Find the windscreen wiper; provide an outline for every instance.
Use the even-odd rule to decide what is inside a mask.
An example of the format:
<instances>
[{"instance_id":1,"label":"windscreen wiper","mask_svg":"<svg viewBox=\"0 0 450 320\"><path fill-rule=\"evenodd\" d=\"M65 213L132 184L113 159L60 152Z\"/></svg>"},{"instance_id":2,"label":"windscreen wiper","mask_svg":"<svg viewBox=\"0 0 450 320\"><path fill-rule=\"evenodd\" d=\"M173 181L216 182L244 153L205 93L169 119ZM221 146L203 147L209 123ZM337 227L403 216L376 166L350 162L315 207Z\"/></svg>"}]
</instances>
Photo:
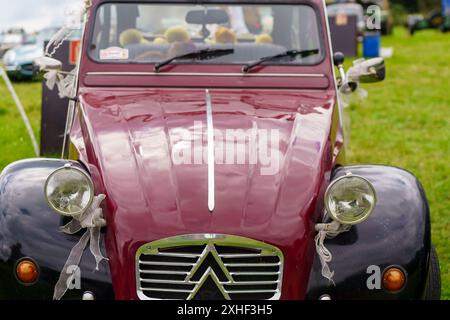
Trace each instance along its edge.
<instances>
[{"instance_id":1,"label":"windscreen wiper","mask_svg":"<svg viewBox=\"0 0 450 320\"><path fill-rule=\"evenodd\" d=\"M310 50L305 50L301 51L297 50L290 50L276 55L265 57L262 58L254 62L249 63L247 64L242 68L242 72L247 73L253 68L262 64L265 62L281 59L287 57L294 58L298 56L302 58L318 54L319 53L319 49L312 49Z\"/></svg>"},{"instance_id":2,"label":"windscreen wiper","mask_svg":"<svg viewBox=\"0 0 450 320\"><path fill-rule=\"evenodd\" d=\"M208 48L176 56L156 64L154 68L154 72L159 72L161 68L172 63L177 60L207 60L227 55L233 54L235 50L233 49L212 49Z\"/></svg>"}]
</instances>

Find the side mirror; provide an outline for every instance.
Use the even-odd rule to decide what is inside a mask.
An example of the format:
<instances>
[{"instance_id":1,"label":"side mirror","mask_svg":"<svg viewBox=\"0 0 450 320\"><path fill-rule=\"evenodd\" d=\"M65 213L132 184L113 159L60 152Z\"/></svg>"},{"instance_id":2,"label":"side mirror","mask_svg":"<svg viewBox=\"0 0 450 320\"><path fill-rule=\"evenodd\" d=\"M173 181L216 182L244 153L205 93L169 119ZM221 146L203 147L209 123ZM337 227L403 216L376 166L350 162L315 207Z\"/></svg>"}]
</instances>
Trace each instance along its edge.
<instances>
[{"instance_id":1,"label":"side mirror","mask_svg":"<svg viewBox=\"0 0 450 320\"><path fill-rule=\"evenodd\" d=\"M386 76L386 70L385 63L383 58L374 58L367 60L359 60L355 61L353 66L348 71L348 77L347 82L371 83L383 81Z\"/></svg>"},{"instance_id":2,"label":"side mirror","mask_svg":"<svg viewBox=\"0 0 450 320\"><path fill-rule=\"evenodd\" d=\"M335 66L338 67L342 65L343 65L344 61L345 61L345 57L343 53L338 51L339 52L335 52L333 56L333 61Z\"/></svg>"},{"instance_id":3,"label":"side mirror","mask_svg":"<svg viewBox=\"0 0 450 320\"><path fill-rule=\"evenodd\" d=\"M39 72L46 71L61 71L62 69L62 64L59 60L52 58L44 56L37 58L33 61L33 66L35 71Z\"/></svg>"},{"instance_id":4,"label":"side mirror","mask_svg":"<svg viewBox=\"0 0 450 320\"><path fill-rule=\"evenodd\" d=\"M74 99L72 91L73 91L75 84L76 77L73 72L66 72L62 71L62 62L56 59L49 57L43 56L33 60L33 72L36 74L41 73L45 73L44 78L46 82L47 87L51 90L56 86L58 90L59 96L60 98L67 97L70 99Z\"/></svg>"},{"instance_id":5,"label":"side mirror","mask_svg":"<svg viewBox=\"0 0 450 320\"><path fill-rule=\"evenodd\" d=\"M346 76L343 64L344 64L345 59L345 55L341 52L340 53L339 51L334 53L333 57L333 61L334 65L338 68L339 71L338 86L341 90L345 86L346 82ZM353 91L355 90L348 88L350 89L345 88L345 91Z\"/></svg>"}]
</instances>

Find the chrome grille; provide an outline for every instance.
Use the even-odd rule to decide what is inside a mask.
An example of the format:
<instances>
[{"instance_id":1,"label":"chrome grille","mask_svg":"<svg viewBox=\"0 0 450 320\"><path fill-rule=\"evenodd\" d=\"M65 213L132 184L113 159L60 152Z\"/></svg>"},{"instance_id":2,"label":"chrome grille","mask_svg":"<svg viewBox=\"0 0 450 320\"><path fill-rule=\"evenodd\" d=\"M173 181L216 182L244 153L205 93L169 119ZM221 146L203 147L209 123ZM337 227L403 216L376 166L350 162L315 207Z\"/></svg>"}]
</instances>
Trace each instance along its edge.
<instances>
[{"instance_id":1,"label":"chrome grille","mask_svg":"<svg viewBox=\"0 0 450 320\"><path fill-rule=\"evenodd\" d=\"M138 249L136 256L136 274L137 294L140 299L252 299L279 299L281 294L283 267L283 256L280 250L270 245L243 237L211 234L182 236L160 240L145 245Z\"/></svg>"}]
</instances>

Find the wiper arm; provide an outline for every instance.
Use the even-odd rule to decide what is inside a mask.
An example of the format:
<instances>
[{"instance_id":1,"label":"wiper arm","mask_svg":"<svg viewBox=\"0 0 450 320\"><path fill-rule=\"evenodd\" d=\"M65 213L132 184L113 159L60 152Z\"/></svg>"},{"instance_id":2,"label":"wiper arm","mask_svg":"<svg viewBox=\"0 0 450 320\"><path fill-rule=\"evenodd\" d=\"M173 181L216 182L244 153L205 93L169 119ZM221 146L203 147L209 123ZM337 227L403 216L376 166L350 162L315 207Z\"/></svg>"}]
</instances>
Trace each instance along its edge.
<instances>
[{"instance_id":1,"label":"wiper arm","mask_svg":"<svg viewBox=\"0 0 450 320\"><path fill-rule=\"evenodd\" d=\"M289 57L293 58L299 56L303 58L314 55L319 53L319 49L312 49L310 50L305 50L301 51L297 50L290 50L276 55L265 57L264 57L254 62L249 63L245 65L242 69L242 72L247 73L253 68L262 64L265 62L270 61L277 60L282 58Z\"/></svg>"},{"instance_id":2,"label":"wiper arm","mask_svg":"<svg viewBox=\"0 0 450 320\"><path fill-rule=\"evenodd\" d=\"M227 55L233 54L235 50L233 49L213 49L207 48L209 49L204 49L176 56L156 64L154 68L154 72L159 72L161 68L172 63L177 60L207 60Z\"/></svg>"}]
</instances>

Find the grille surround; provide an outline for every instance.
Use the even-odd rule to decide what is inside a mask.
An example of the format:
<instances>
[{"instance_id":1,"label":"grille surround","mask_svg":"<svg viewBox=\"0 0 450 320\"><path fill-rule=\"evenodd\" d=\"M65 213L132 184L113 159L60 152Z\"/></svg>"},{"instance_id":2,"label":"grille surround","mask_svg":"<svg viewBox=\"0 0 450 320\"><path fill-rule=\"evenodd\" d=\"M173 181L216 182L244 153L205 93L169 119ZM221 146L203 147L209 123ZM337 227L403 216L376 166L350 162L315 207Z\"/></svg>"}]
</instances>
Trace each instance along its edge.
<instances>
[{"instance_id":1,"label":"grille surround","mask_svg":"<svg viewBox=\"0 0 450 320\"><path fill-rule=\"evenodd\" d=\"M281 250L269 244L251 239L237 236L217 234L194 234L167 238L142 245L136 252L136 288L139 299L144 300L188 300L197 298L202 295L203 285L207 282L213 280L224 299L231 300L278 300L281 296L284 260ZM218 299L216 295L213 299Z\"/></svg>"}]
</instances>

